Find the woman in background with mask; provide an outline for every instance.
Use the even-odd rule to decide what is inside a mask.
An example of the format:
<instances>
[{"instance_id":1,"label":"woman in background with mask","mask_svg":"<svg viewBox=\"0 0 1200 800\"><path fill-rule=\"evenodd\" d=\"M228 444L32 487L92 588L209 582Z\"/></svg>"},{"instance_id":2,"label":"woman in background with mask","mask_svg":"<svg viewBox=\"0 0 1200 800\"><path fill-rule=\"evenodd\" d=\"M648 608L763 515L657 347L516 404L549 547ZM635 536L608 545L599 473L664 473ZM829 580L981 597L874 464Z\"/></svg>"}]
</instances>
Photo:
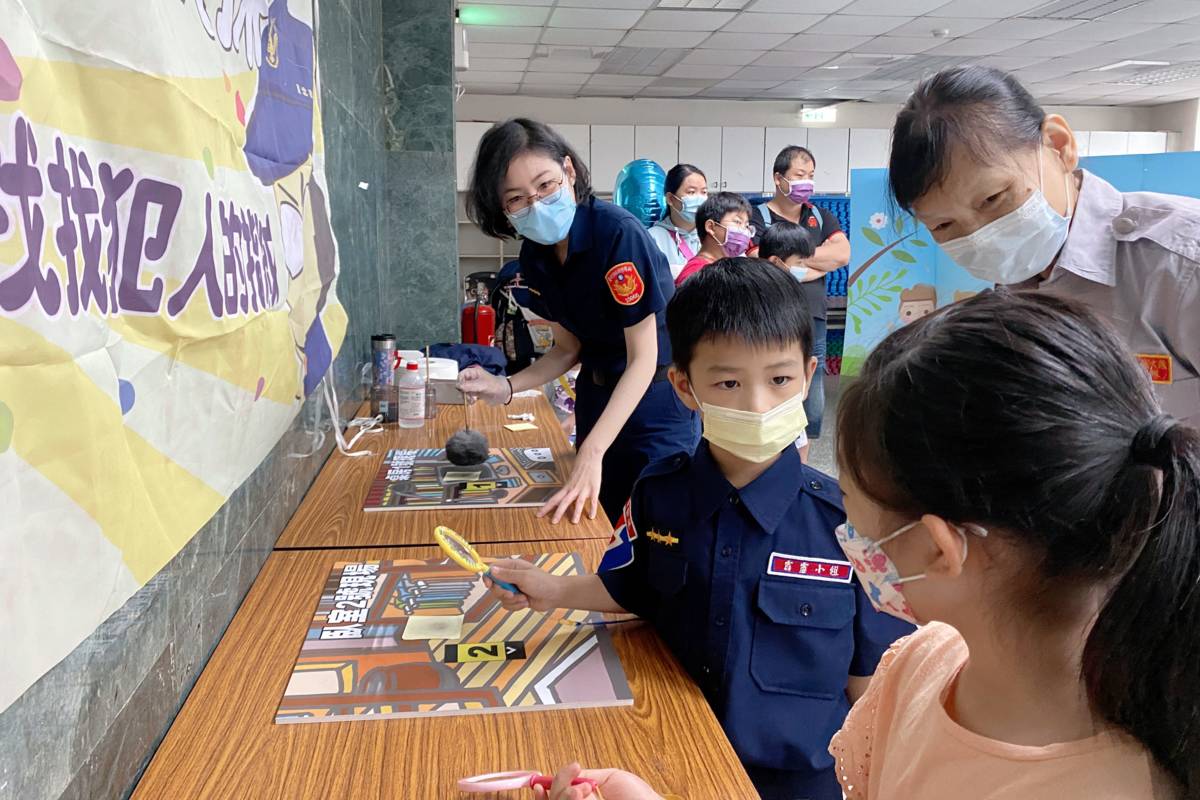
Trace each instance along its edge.
<instances>
[{"instance_id":1,"label":"woman in background with mask","mask_svg":"<svg viewBox=\"0 0 1200 800\"><path fill-rule=\"evenodd\" d=\"M677 164L667 174L664 188L668 213L650 228L650 236L667 258L673 278L677 277L684 267L700 250L700 242L696 222L696 213L708 198L706 175L695 166L688 164Z\"/></svg>"},{"instance_id":2,"label":"woman in background with mask","mask_svg":"<svg viewBox=\"0 0 1200 800\"><path fill-rule=\"evenodd\" d=\"M494 126L483 136L474 162L466 213L486 234L498 238L521 236L520 267L531 294L531 309L553 324L554 347L526 369L508 378L493 376L478 367L462 372L458 385L467 394L497 405L509 403L514 393L541 387L581 362L582 368L576 384L577 458L567 484L538 513L556 523L566 514L576 523L585 512L594 518L598 503L615 524L639 474L649 462L682 451L691 452L700 438L697 417L680 402L666 377L672 354L665 327L665 307L674 290L668 263L640 221L629 212L593 196L586 166L560 134L545 124L525 119L512 119Z\"/></svg>"},{"instance_id":3,"label":"woman in background with mask","mask_svg":"<svg viewBox=\"0 0 1200 800\"><path fill-rule=\"evenodd\" d=\"M1045 112L1013 76L989 67L957 67L940 72L919 85L895 120L889 170L890 187L900 207L913 213L954 261L978 278L998 284L1056 292L1080 300L1110 322L1150 374L1164 410L1195 426L1200 420L1200 200L1148 192L1122 193L1097 176L1079 168L1075 137L1065 118Z\"/></svg>"}]
</instances>

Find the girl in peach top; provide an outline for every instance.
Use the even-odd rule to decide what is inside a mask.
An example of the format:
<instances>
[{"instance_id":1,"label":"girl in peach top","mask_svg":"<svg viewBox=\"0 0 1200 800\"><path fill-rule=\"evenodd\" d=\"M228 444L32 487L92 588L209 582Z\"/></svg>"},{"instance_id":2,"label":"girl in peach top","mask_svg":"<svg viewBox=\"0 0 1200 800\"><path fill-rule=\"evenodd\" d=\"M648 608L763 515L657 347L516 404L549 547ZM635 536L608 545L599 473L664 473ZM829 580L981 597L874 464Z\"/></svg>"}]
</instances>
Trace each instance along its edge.
<instances>
[{"instance_id":1,"label":"girl in peach top","mask_svg":"<svg viewBox=\"0 0 1200 800\"><path fill-rule=\"evenodd\" d=\"M860 377L843 390L838 416L840 479L849 520L838 535L868 594L879 609L924 626L889 650L831 745L847 800L1122 800L1200 798L1200 432L1161 413L1147 375L1111 329L1080 304L1046 293L997 290L951 305L890 335L867 359ZM626 772L583 772L598 781L605 800L657 800L658 793ZM580 767L573 764L560 772L548 800L580 800L591 793L586 786L570 786ZM748 800L698 795L688 800Z\"/></svg>"},{"instance_id":2,"label":"girl in peach top","mask_svg":"<svg viewBox=\"0 0 1200 800\"><path fill-rule=\"evenodd\" d=\"M1161 413L1146 374L1112 331L1079 304L1039 293L997 291L957 303L893 334L870 355L858 380L844 390L839 409L839 461L849 523L838 531L844 548L877 608L925 625L892 648L830 746L848 798L1061 800L1200 797L1200 432Z\"/></svg>"}]
</instances>

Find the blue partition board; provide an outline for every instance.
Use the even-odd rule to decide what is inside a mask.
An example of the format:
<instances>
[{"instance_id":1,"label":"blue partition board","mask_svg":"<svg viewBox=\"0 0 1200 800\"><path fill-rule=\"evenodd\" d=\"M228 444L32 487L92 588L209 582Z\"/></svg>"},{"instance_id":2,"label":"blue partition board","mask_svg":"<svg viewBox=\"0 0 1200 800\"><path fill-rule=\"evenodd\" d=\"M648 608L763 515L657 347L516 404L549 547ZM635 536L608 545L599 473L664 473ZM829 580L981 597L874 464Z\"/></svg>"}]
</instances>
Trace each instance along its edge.
<instances>
[{"instance_id":1,"label":"blue partition board","mask_svg":"<svg viewBox=\"0 0 1200 800\"><path fill-rule=\"evenodd\" d=\"M1080 161L1080 166L1101 177L1123 192L1149 191L1200 198L1200 152L1177 152L1157 154L1084 157Z\"/></svg>"}]
</instances>

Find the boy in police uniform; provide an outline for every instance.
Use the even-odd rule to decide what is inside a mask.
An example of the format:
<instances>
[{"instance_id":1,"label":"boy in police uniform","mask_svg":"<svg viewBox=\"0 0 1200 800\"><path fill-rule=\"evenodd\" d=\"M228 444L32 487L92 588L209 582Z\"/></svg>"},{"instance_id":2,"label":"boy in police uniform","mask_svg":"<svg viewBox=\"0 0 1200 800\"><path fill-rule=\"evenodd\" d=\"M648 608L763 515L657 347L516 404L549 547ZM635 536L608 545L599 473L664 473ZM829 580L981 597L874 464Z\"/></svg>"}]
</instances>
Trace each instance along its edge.
<instances>
[{"instance_id":1,"label":"boy in police uniform","mask_svg":"<svg viewBox=\"0 0 1200 800\"><path fill-rule=\"evenodd\" d=\"M705 439L693 455L683 453L650 465L638 480L598 575L552 576L523 561L503 561L492 567L497 578L517 585L518 594L490 587L506 608L545 610L560 607L634 613L650 621L704 692L763 799L839 800L842 796L827 746L888 646L913 628L872 609L832 531L846 519L837 481L802 463L794 443L804 430L803 398L814 371L811 320L801 284L763 259L723 259L696 274L677 291L666 312L674 362L669 376L682 402L701 413Z\"/></svg>"}]
</instances>

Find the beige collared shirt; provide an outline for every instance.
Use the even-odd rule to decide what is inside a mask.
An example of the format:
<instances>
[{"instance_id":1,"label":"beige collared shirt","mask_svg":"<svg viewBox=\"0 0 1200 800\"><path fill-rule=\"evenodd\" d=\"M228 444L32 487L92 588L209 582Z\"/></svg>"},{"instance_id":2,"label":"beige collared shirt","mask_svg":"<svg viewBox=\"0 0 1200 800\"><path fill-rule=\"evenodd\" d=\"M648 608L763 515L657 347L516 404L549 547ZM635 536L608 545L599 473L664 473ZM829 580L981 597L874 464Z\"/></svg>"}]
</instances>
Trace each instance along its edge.
<instances>
[{"instance_id":1,"label":"beige collared shirt","mask_svg":"<svg viewBox=\"0 0 1200 800\"><path fill-rule=\"evenodd\" d=\"M1096 175L1082 169L1082 184L1068 239L1049 277L1036 287L1082 301L1111 323L1150 372L1163 410L1200 428L1200 209L1200 199L1146 192L1123 193Z\"/></svg>"}]
</instances>

